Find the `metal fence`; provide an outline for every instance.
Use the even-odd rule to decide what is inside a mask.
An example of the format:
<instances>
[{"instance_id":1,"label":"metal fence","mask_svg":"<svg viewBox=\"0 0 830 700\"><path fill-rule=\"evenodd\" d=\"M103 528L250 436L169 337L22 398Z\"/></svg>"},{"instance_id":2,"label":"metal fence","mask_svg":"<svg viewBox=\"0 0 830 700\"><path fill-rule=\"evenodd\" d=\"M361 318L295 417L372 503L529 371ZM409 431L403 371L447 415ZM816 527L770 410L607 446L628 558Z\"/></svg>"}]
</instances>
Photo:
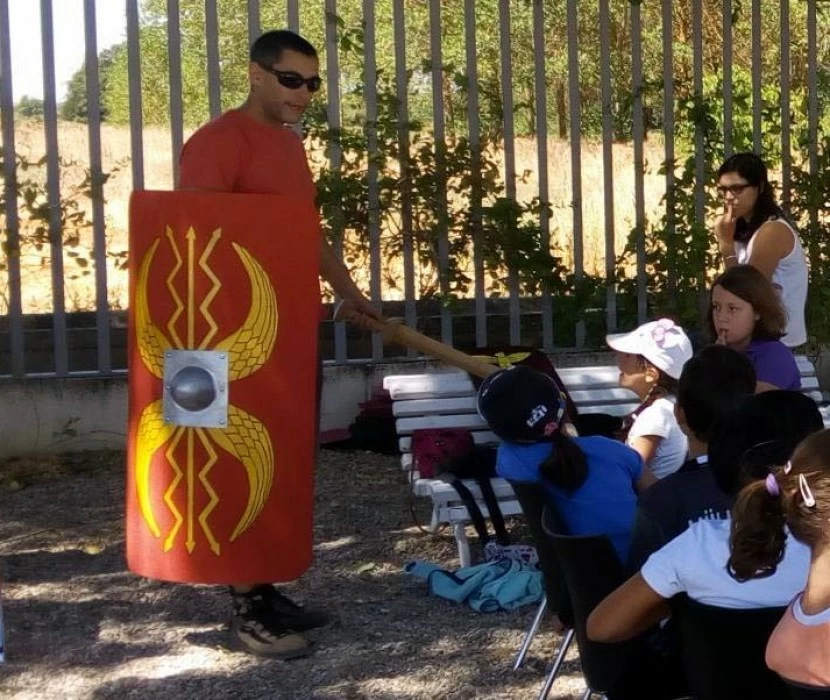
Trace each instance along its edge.
<instances>
[{"instance_id":1,"label":"metal fence","mask_svg":"<svg viewBox=\"0 0 830 700\"><path fill-rule=\"evenodd\" d=\"M51 280L51 368L33 370L23 307L19 247L21 236L9 13L9 0L0 0L0 115L2 122L6 268L8 308L5 329L8 374L18 377L42 371L61 377L79 371L70 361L61 230L57 98L52 0L40 0L43 77L46 187L48 191ZM567 36L562 37L567 68L566 110L569 128L572 269L578 279L585 274L583 173L582 166L586 143L580 128L582 117L580 24L585 2L532 0L532 28L521 34L511 24L515 0L497 0L498 10L505 196L515 199L517 180L513 48L532 43L538 199L550 202L549 153L550 86L547 78L550 56L546 55L545 13L554 4L565 11ZM636 248L636 317L641 322L647 315L646 214L644 145L647 130L643 99L645 83L662 85L662 152L668 164L676 163L676 113L674 58L677 2L662 0L662 74L644 75L642 6L638 1L628 4L631 99L631 141L634 169L634 225ZM114 331L108 298L101 131L100 93L95 0L83 0L88 136L95 285L95 362L90 371L104 375L124 369L123 351L113 354ZM751 83L752 141L756 151L762 148L762 89L774 80L780 85L781 187L785 202L792 185L790 0L751 0ZM614 213L619 204L614 175L614 122L611 14L621 8L610 0L596 0L598 17L601 156L605 292L604 324L609 331L618 327L618 291L615 285L616 255L620 235ZM382 295L378 171L372 156L378 147L374 124L378 115L376 32L378 2L363 0L365 112L369 157L367 170L370 254L369 294L379 303ZM145 175L142 99L152 87L142 82L139 0L125 0L129 82L131 169L133 188L144 189ZM169 118L173 179L178 175L177 156L185 135L179 0L167 0L167 47L169 66ZM481 9L476 0L452 0L463 7L464 72L467 80L466 127L472 153L471 168L477 169L481 156L476 13ZM342 125L338 0L304 0L304 5L319 6L320 22L325 24L324 59L328 121L335 130ZM819 85L817 0L806 0L807 43L798 60L806 63L810 172L818 170ZM471 225L473 259L472 341L481 346L492 340L480 240L483 204L473 191ZM437 145L445 141L445 106L442 91L442 15L448 5L438 0L421 0L428 5L433 137ZM723 145L727 156L733 149L733 18L736 0L722 0L722 49ZM388 0L392 7L397 108L401 126L409 119L409 91L407 79L407 2ZM204 0L209 114L220 114L222 102L220 39L217 0ZM404 316L411 325L417 318L411 203L404 183L401 201ZM704 11L713 0L689 0L695 95L704 94ZM777 12L781 20L776 49L781 54L778 75L762 75L762 11ZM514 345L527 341L518 276L509 274L507 341ZM702 222L706 213L703 125L695 133L696 182L694 188L696 214ZM539 301L540 331L534 342L553 349L557 301L544 294ZM253 40L261 31L261 0L239 0L240 11L247 12L248 37ZM439 312L438 334L446 343L457 341L457 316L444 304ZM353 358L345 327L338 325L332 332L332 357L340 363ZM443 149L437 148L435 165L440 194L435 205L443 222L449 193L440 187L444 173ZM302 32L299 0L284 1L286 26ZM450 263L446 227L438 234L437 261L443 272ZM384 356L380 338L375 336L364 354L377 361ZM336 142L327 150L331 168L339 169L342 155ZM671 211L673 169L666 168L667 211ZM403 125L397 134L400 150L408 151L410 134ZM539 223L544 241L551 243L550 220L543 215ZM578 346L585 344L585 325L578 322L573 342ZM440 292L449 296L444 274ZM406 163L402 163L402 182L406 183Z\"/></svg>"}]
</instances>

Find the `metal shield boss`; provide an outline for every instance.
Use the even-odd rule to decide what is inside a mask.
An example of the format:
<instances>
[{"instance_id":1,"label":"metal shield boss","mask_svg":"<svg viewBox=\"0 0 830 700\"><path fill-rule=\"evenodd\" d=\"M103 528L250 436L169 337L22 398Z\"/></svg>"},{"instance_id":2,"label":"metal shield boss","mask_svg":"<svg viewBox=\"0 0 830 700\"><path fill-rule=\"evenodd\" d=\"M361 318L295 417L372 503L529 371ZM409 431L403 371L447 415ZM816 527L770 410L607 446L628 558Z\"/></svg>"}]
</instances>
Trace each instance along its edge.
<instances>
[{"instance_id":1,"label":"metal shield boss","mask_svg":"<svg viewBox=\"0 0 830 700\"><path fill-rule=\"evenodd\" d=\"M312 504L316 425L317 325L319 317L319 223L315 208L276 196L186 192L136 192L131 199L130 220L129 411L127 497L127 557L129 569L141 575L170 581L239 584L293 580L310 565L312 546Z\"/></svg>"}]
</instances>

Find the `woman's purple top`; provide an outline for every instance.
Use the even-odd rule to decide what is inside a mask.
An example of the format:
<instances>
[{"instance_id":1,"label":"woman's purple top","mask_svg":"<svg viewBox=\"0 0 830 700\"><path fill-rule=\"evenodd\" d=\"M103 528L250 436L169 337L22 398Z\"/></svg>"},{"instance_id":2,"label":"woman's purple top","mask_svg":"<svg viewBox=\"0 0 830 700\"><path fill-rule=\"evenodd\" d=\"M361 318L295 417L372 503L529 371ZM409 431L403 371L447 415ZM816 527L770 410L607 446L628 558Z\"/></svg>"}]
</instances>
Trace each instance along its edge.
<instances>
[{"instance_id":1,"label":"woman's purple top","mask_svg":"<svg viewBox=\"0 0 830 700\"><path fill-rule=\"evenodd\" d=\"M777 340L755 340L750 343L745 353L754 366L757 381L764 382L785 390L797 390L801 389L800 374L792 350Z\"/></svg>"}]
</instances>

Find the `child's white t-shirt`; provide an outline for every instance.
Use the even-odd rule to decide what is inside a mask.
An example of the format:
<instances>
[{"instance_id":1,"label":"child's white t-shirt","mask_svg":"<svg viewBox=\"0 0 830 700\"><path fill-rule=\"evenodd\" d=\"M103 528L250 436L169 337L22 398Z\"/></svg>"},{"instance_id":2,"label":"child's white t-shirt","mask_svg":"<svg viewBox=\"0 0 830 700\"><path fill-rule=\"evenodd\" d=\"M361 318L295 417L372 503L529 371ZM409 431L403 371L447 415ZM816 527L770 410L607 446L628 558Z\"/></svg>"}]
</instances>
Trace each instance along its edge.
<instances>
[{"instance_id":1,"label":"child's white t-shirt","mask_svg":"<svg viewBox=\"0 0 830 700\"><path fill-rule=\"evenodd\" d=\"M691 598L703 604L722 608L743 609L786 606L805 587L810 566L810 549L788 534L783 558L772 576L739 582L732 577L726 567L731 553L729 547L731 519L717 520L701 520L691 524L689 528L649 557L639 572L650 588L663 598L668 599L679 593L685 593Z\"/></svg>"},{"instance_id":2,"label":"child's white t-shirt","mask_svg":"<svg viewBox=\"0 0 830 700\"><path fill-rule=\"evenodd\" d=\"M673 473L685 462L688 449L687 438L680 428L674 415L674 396L658 398L637 416L628 434L627 443L630 447L636 438L647 436L654 436L662 438L658 446L655 454L649 466L655 477L659 479Z\"/></svg>"}]
</instances>

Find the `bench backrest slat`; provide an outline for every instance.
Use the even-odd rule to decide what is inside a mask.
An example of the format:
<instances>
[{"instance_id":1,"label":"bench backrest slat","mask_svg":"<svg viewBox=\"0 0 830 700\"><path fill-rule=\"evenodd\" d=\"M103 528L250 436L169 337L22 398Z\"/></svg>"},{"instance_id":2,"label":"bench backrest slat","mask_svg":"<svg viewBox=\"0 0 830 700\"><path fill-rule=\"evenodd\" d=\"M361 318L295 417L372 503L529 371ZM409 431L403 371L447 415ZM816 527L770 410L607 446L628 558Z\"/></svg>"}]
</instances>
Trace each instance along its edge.
<instances>
[{"instance_id":1,"label":"bench backrest slat","mask_svg":"<svg viewBox=\"0 0 830 700\"><path fill-rule=\"evenodd\" d=\"M476 411L475 388L467 373L457 371L413 375L391 375L384 378L383 386L391 395L401 451L404 455L404 468L411 468L411 435L413 431L424 428L465 428L471 430L476 444L496 444L499 440L488 428ZM559 374L580 411L584 413L607 413L613 415L626 415L636 407L638 402L634 393L618 386L619 371L613 366L558 368ZM801 375L802 391L819 403L823 401L814 366L806 356L795 356ZM826 422L830 422L830 416L825 408Z\"/></svg>"}]
</instances>

